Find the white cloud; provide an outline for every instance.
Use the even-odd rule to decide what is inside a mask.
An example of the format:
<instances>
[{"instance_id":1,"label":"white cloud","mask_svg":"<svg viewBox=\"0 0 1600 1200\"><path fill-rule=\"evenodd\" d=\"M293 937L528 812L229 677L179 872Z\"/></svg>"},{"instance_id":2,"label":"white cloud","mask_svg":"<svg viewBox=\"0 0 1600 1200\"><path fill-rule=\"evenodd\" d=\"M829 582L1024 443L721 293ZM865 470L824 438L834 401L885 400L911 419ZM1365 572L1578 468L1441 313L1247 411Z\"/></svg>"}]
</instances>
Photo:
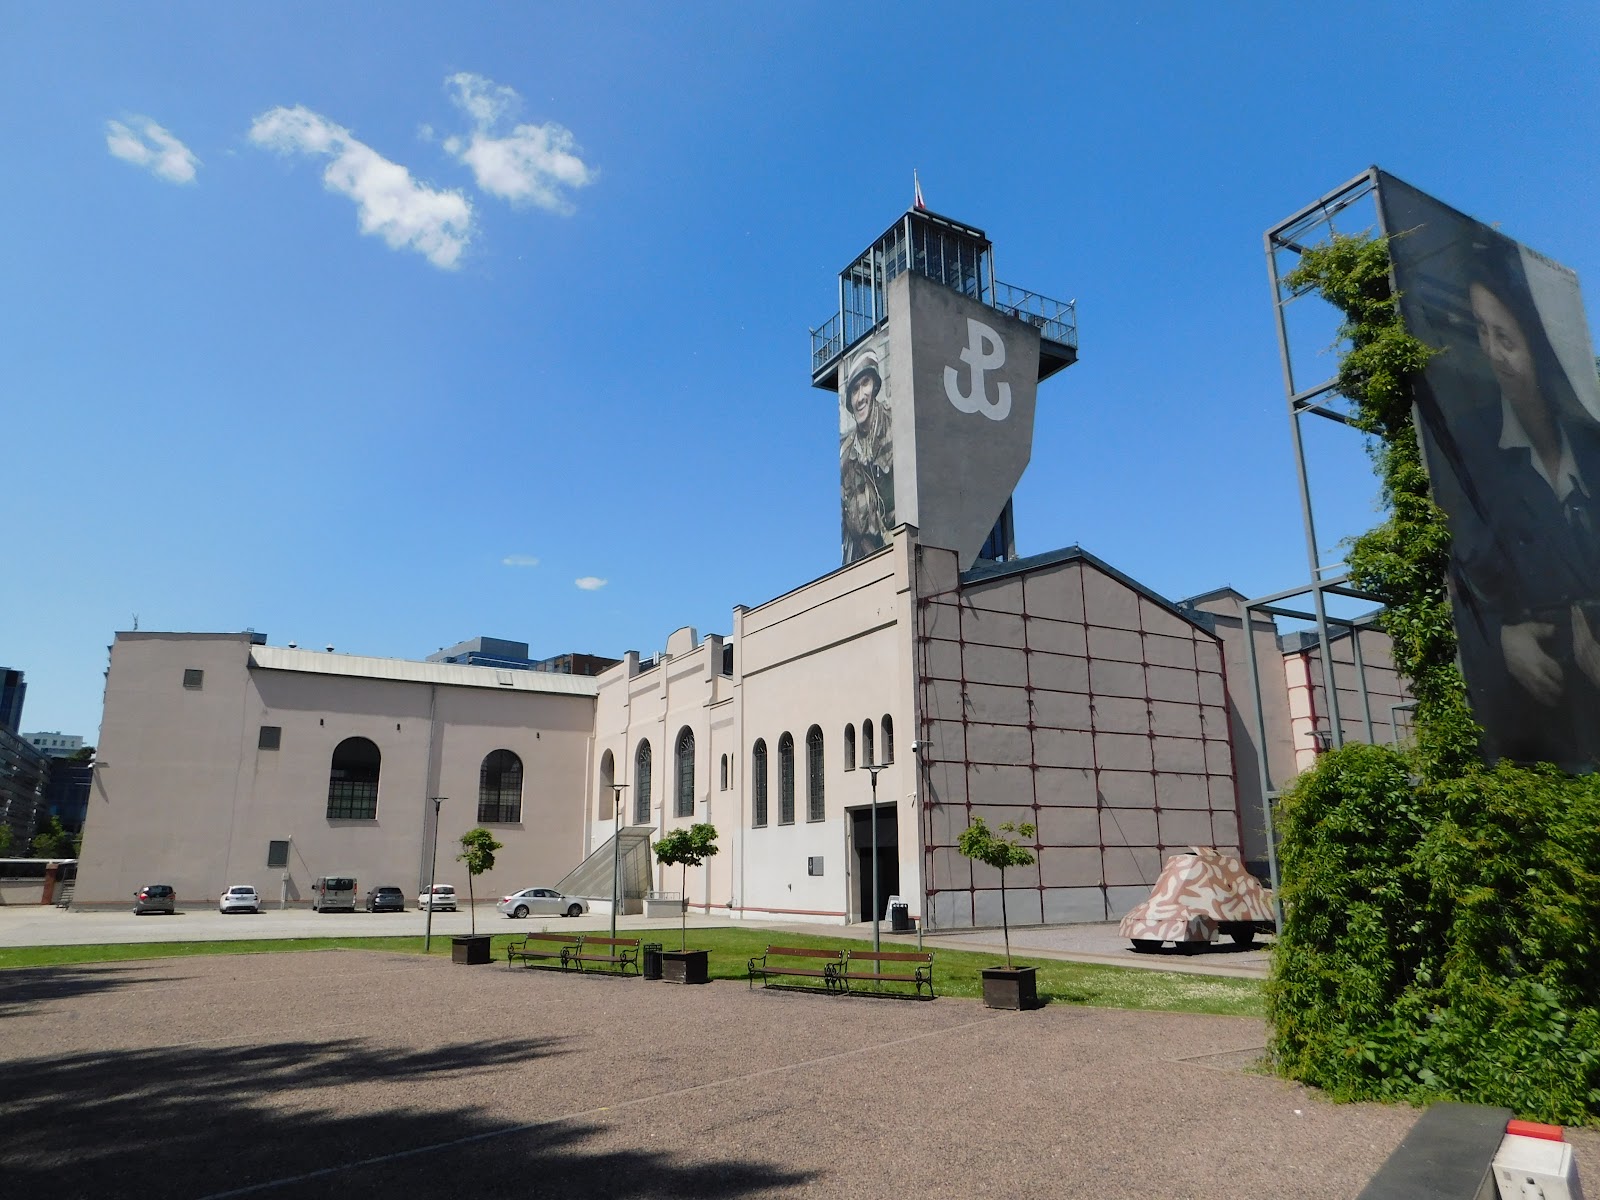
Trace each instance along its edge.
<instances>
[{"instance_id":1,"label":"white cloud","mask_svg":"<svg viewBox=\"0 0 1600 1200\"><path fill-rule=\"evenodd\" d=\"M585 576L575 580L576 586L583 590L592 591L605 587L608 581L604 579L592 576Z\"/></svg>"},{"instance_id":2,"label":"white cloud","mask_svg":"<svg viewBox=\"0 0 1600 1200\"><path fill-rule=\"evenodd\" d=\"M116 120L107 121L106 147L113 156L151 171L156 176L169 182L182 184L194 182L200 161L183 143L163 127L147 117L131 115L132 126Z\"/></svg>"},{"instance_id":3,"label":"white cloud","mask_svg":"<svg viewBox=\"0 0 1600 1200\"><path fill-rule=\"evenodd\" d=\"M597 173L578 156L578 148L570 131L556 122L515 125L506 136L497 136L492 129L521 103L516 91L472 73L458 73L445 80L455 93L453 100L474 123L474 131L466 137L452 136L443 143L445 150L472 169L479 189L516 204L531 204L554 213L567 214L575 210L566 193L594 182Z\"/></svg>"},{"instance_id":4,"label":"white cloud","mask_svg":"<svg viewBox=\"0 0 1600 1200\"><path fill-rule=\"evenodd\" d=\"M356 203L361 233L381 235L392 249L413 248L439 268L453 269L472 236L472 205L460 192L435 190L415 180L407 168L389 160L353 136L350 131L301 106L279 107L262 114L253 122L249 136L256 145L284 154L297 153L330 157L323 179L328 189L348 196Z\"/></svg>"},{"instance_id":5,"label":"white cloud","mask_svg":"<svg viewBox=\"0 0 1600 1200\"><path fill-rule=\"evenodd\" d=\"M503 565L511 567L537 567L540 561L537 557L519 554L513 554L502 559Z\"/></svg>"}]
</instances>

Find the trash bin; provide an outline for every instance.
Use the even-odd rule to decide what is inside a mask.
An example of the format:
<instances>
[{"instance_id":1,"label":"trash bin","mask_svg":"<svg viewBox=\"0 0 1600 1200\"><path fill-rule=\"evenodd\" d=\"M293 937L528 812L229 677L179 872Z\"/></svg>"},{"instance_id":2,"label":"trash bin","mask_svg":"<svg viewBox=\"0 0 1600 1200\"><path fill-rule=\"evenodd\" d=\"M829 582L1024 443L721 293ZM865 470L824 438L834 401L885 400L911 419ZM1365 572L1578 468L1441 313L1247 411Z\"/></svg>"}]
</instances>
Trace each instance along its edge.
<instances>
[{"instance_id":1,"label":"trash bin","mask_svg":"<svg viewBox=\"0 0 1600 1200\"><path fill-rule=\"evenodd\" d=\"M913 927L909 915L909 906L905 903L896 903L891 905L890 910L891 932L911 932Z\"/></svg>"},{"instance_id":2,"label":"trash bin","mask_svg":"<svg viewBox=\"0 0 1600 1200\"><path fill-rule=\"evenodd\" d=\"M649 980L660 980L663 975L663 945L656 943L644 943L642 947L642 970L643 978Z\"/></svg>"}]
</instances>

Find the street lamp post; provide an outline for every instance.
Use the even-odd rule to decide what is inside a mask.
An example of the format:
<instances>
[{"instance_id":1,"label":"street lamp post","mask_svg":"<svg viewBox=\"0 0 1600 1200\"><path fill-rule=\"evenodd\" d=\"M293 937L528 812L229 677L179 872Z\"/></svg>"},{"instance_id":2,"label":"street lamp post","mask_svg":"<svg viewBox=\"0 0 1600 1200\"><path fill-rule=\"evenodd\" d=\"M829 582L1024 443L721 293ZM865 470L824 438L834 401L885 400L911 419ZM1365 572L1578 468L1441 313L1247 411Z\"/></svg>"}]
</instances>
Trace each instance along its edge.
<instances>
[{"instance_id":1,"label":"street lamp post","mask_svg":"<svg viewBox=\"0 0 1600 1200\"><path fill-rule=\"evenodd\" d=\"M437 855L440 809L443 801L449 798L442 796L429 797L434 806L435 816L433 831L433 843L427 897L428 901L425 931L425 944L424 950L427 954L431 946L431 927L434 905L434 889L436 878Z\"/></svg>"},{"instance_id":2,"label":"street lamp post","mask_svg":"<svg viewBox=\"0 0 1600 1200\"><path fill-rule=\"evenodd\" d=\"M872 887L873 909L872 917L874 954L881 953L881 938L880 929L881 909L878 838L877 777L887 764L870 764L864 764L864 769L869 773L871 784L871 817ZM881 960L874 959L875 973L881 972Z\"/></svg>"},{"instance_id":3,"label":"street lamp post","mask_svg":"<svg viewBox=\"0 0 1600 1200\"><path fill-rule=\"evenodd\" d=\"M614 810L614 821L613 886L611 912L611 938L615 940L617 931L617 916L620 900L620 821L622 793L629 785L612 783L610 786L613 792Z\"/></svg>"}]
</instances>

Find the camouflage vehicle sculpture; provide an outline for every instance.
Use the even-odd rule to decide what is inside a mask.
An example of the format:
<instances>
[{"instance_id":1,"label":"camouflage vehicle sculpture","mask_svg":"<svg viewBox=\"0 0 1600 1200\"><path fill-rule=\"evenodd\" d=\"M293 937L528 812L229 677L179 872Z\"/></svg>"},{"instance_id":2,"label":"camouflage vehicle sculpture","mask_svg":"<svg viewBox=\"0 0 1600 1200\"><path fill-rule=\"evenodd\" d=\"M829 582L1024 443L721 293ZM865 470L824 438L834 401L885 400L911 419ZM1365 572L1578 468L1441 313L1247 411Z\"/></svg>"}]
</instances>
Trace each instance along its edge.
<instances>
[{"instance_id":1,"label":"camouflage vehicle sculpture","mask_svg":"<svg viewBox=\"0 0 1600 1200\"><path fill-rule=\"evenodd\" d=\"M1154 952L1171 940L1180 950L1195 949L1212 941L1220 931L1242 946L1252 945L1257 932L1274 932L1275 926L1271 893L1248 873L1239 859L1211 848L1193 847L1189 853L1171 855L1153 887L1149 898L1129 911L1121 920L1119 933L1131 940L1135 952Z\"/></svg>"}]
</instances>

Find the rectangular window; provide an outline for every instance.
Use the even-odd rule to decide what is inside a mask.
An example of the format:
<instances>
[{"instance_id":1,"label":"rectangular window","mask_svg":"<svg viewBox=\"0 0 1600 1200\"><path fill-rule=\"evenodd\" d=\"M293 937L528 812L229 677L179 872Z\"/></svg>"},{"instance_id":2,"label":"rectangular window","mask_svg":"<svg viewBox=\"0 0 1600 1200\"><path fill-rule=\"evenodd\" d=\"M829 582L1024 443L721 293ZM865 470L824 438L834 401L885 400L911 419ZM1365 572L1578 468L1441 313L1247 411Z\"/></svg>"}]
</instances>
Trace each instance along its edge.
<instances>
[{"instance_id":1,"label":"rectangular window","mask_svg":"<svg viewBox=\"0 0 1600 1200\"><path fill-rule=\"evenodd\" d=\"M201 689L203 685L204 670L190 668L183 671L183 687L190 689Z\"/></svg>"},{"instance_id":2,"label":"rectangular window","mask_svg":"<svg viewBox=\"0 0 1600 1200\"><path fill-rule=\"evenodd\" d=\"M823 876L824 872L823 867L823 858L819 856L808 857L808 876L814 876L818 877Z\"/></svg>"},{"instance_id":3,"label":"rectangular window","mask_svg":"<svg viewBox=\"0 0 1600 1200\"><path fill-rule=\"evenodd\" d=\"M375 820L377 804L377 781L344 778L344 772L336 769L331 773L326 816L331 819Z\"/></svg>"},{"instance_id":4,"label":"rectangular window","mask_svg":"<svg viewBox=\"0 0 1600 1200\"><path fill-rule=\"evenodd\" d=\"M258 741L258 749L265 750L280 750L281 738L281 727L264 725L260 727Z\"/></svg>"},{"instance_id":5,"label":"rectangular window","mask_svg":"<svg viewBox=\"0 0 1600 1200\"><path fill-rule=\"evenodd\" d=\"M266 866L270 869L282 869L288 867L290 842L286 840L270 840L268 850Z\"/></svg>"}]
</instances>

